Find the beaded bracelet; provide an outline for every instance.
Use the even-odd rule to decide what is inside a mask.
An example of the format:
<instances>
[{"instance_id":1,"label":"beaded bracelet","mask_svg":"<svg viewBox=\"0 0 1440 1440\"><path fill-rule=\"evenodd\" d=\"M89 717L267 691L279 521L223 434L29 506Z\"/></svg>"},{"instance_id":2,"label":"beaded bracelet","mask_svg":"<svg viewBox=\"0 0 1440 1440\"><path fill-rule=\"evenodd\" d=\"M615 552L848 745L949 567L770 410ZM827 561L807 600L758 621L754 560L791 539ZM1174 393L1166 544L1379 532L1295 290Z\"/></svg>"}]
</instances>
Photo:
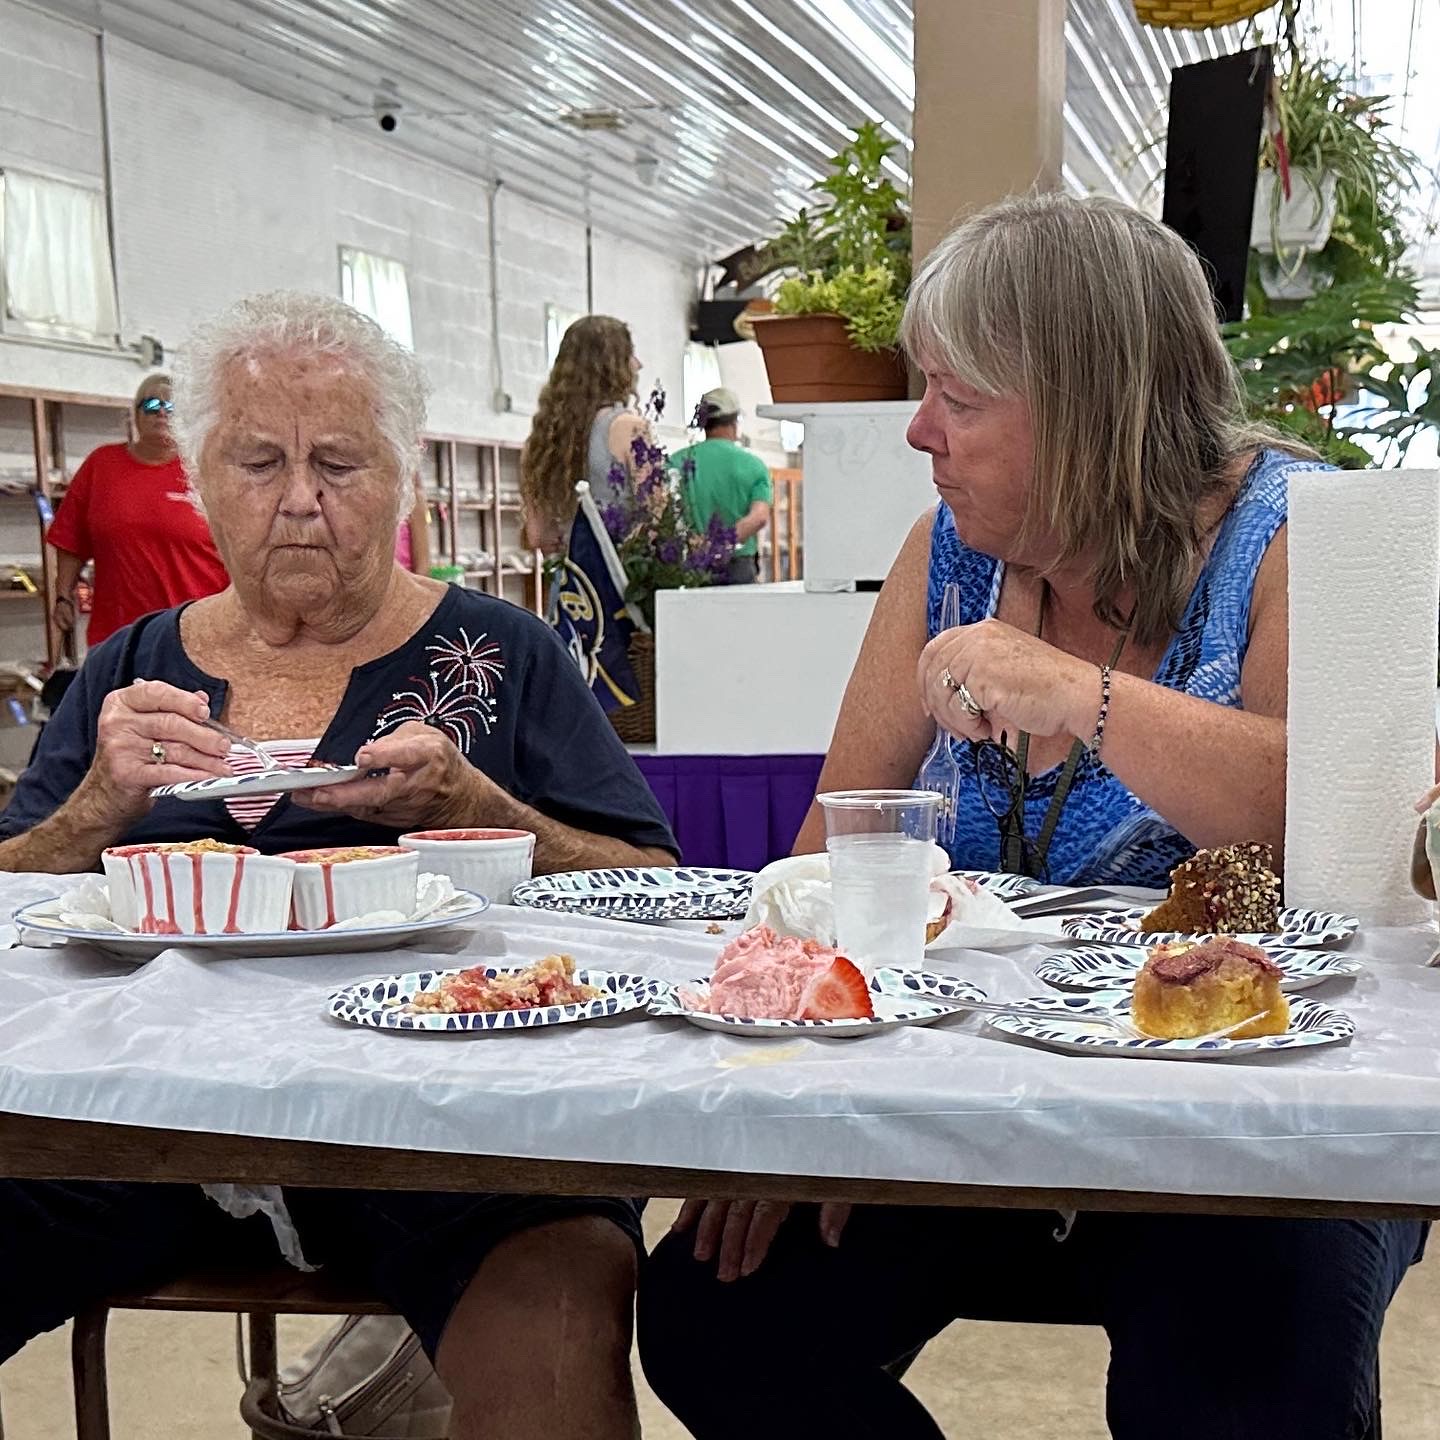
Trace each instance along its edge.
<instances>
[{"instance_id":1,"label":"beaded bracelet","mask_svg":"<svg viewBox=\"0 0 1440 1440\"><path fill-rule=\"evenodd\" d=\"M1111 698L1111 688L1112 668L1109 664L1100 666L1102 696L1094 734L1088 744L1087 749L1092 756L1098 756L1103 742L1105 729Z\"/></svg>"}]
</instances>

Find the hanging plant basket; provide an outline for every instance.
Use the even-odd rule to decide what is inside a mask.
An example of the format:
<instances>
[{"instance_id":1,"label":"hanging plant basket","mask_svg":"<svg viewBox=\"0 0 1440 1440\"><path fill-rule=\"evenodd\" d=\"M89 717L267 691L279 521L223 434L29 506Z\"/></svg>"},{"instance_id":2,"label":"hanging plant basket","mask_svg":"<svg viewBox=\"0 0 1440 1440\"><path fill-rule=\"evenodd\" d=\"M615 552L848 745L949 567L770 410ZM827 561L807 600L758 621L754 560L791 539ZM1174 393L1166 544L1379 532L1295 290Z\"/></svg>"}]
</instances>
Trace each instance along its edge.
<instances>
[{"instance_id":1,"label":"hanging plant basket","mask_svg":"<svg viewBox=\"0 0 1440 1440\"><path fill-rule=\"evenodd\" d=\"M1274 254L1260 254L1258 265L1258 280L1266 296L1273 300L1290 301L1308 300L1333 284L1333 275L1315 265L1304 252L1300 252L1292 263Z\"/></svg>"},{"instance_id":2,"label":"hanging plant basket","mask_svg":"<svg viewBox=\"0 0 1440 1440\"><path fill-rule=\"evenodd\" d=\"M763 352L774 403L850 402L905 399L908 393L908 377L903 356L896 350L862 351L851 344L845 319L838 315L818 314L760 318L753 321L754 335Z\"/></svg>"},{"instance_id":3,"label":"hanging plant basket","mask_svg":"<svg viewBox=\"0 0 1440 1440\"><path fill-rule=\"evenodd\" d=\"M1134 0L1135 13L1142 23L1157 28L1208 29L1242 21L1273 7L1279 0Z\"/></svg>"},{"instance_id":4,"label":"hanging plant basket","mask_svg":"<svg viewBox=\"0 0 1440 1440\"><path fill-rule=\"evenodd\" d=\"M1337 178L1332 172L1323 175L1318 186L1303 172L1291 171L1291 194L1288 199L1283 195L1277 173L1271 169L1263 169L1258 176L1252 217L1251 246L1264 254L1295 255L1300 251L1313 252L1323 248L1330 236L1337 210Z\"/></svg>"}]
</instances>

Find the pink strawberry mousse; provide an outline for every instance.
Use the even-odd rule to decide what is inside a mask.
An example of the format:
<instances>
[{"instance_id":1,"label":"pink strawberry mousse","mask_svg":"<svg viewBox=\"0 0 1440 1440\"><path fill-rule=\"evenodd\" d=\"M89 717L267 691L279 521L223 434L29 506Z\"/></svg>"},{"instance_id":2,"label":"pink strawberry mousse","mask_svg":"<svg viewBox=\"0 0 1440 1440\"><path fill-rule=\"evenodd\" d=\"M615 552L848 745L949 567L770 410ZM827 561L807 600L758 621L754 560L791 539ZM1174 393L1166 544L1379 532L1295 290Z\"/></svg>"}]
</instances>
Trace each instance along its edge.
<instances>
[{"instance_id":1,"label":"pink strawberry mousse","mask_svg":"<svg viewBox=\"0 0 1440 1440\"><path fill-rule=\"evenodd\" d=\"M762 925L746 931L721 951L706 999L687 995L683 997L689 1008L740 1018L765 1019L800 1019L807 1007L811 986L827 972L841 953L814 940L779 936L771 927Z\"/></svg>"}]
</instances>

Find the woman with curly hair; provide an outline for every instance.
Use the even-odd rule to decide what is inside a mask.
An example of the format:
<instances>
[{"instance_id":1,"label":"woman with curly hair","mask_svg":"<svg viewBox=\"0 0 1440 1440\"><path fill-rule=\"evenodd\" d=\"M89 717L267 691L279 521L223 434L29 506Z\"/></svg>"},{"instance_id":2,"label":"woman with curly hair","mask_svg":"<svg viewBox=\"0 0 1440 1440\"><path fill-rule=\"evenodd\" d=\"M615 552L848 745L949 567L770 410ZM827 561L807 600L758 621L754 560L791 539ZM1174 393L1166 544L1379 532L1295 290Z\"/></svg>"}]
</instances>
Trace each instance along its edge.
<instances>
[{"instance_id":1,"label":"woman with curly hair","mask_svg":"<svg viewBox=\"0 0 1440 1440\"><path fill-rule=\"evenodd\" d=\"M521 480L528 542L549 554L565 549L576 509L575 484L586 479L601 506L615 493L609 472L616 461L628 466L632 442L647 429L643 417L633 408L635 380L641 367L627 325L611 316L589 315L574 322L564 333L548 380L541 392L531 430L521 456Z\"/></svg>"}]
</instances>

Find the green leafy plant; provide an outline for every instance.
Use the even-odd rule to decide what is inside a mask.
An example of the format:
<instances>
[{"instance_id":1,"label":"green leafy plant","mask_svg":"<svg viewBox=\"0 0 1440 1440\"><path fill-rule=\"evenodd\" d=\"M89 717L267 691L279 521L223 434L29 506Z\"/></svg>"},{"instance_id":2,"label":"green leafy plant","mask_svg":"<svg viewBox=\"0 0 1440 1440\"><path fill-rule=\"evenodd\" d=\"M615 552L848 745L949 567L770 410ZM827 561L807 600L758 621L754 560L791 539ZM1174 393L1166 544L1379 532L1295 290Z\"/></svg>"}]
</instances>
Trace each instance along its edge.
<instances>
[{"instance_id":1,"label":"green leafy plant","mask_svg":"<svg viewBox=\"0 0 1440 1440\"><path fill-rule=\"evenodd\" d=\"M1389 95L1357 95L1347 86L1339 66L1324 59L1306 57L1295 48L1276 88L1276 119L1284 144L1291 180L1302 176L1317 193L1330 176L1336 181L1337 227L1316 261L1321 270L1338 278L1355 278L1356 271L1398 265L1408 244L1401 213L1405 199L1416 191L1421 164L1418 157L1384 133ZM1275 130L1266 131L1259 160L1263 169L1281 170L1280 146ZM1272 225L1277 215L1282 195L1278 184L1272 194Z\"/></svg>"},{"instance_id":2,"label":"green leafy plant","mask_svg":"<svg viewBox=\"0 0 1440 1440\"><path fill-rule=\"evenodd\" d=\"M1370 368L1363 379L1365 398L1373 403L1363 413L1364 423L1341 431L1342 435L1359 434L1380 442L1380 462L1403 465L1411 443L1428 428L1440 429L1440 352L1418 345L1413 359Z\"/></svg>"},{"instance_id":3,"label":"green leafy plant","mask_svg":"<svg viewBox=\"0 0 1440 1440\"><path fill-rule=\"evenodd\" d=\"M862 270L843 268L828 280L818 271L799 277L791 277L781 282L776 299L776 312L787 315L836 314L846 317L848 336L857 349L872 351L893 347L898 335L903 303L895 288L893 272L885 265L874 265Z\"/></svg>"},{"instance_id":4,"label":"green leafy plant","mask_svg":"<svg viewBox=\"0 0 1440 1440\"><path fill-rule=\"evenodd\" d=\"M849 337L857 348L875 351L896 345L904 293L910 278L910 229L901 194L884 172L884 162L896 145L875 122L858 125L851 141L830 159L830 173L813 187L829 199L819 211L803 209L788 223L775 245L787 265L800 272L782 281L775 296L777 315L832 313L846 318Z\"/></svg>"},{"instance_id":5,"label":"green leafy plant","mask_svg":"<svg viewBox=\"0 0 1440 1440\"><path fill-rule=\"evenodd\" d=\"M1262 143L1261 168L1280 170L1282 147L1274 132L1277 124L1293 182L1300 177L1318 190L1327 175L1335 177L1336 215L1328 241L1315 253L1264 257L1252 250L1245 320L1225 327L1226 345L1240 366L1253 413L1318 450L1323 458L1346 468L1362 468L1404 453L1417 434L1440 421L1440 406L1425 358L1408 368L1395 366L1375 335L1378 327L1407 322L1418 304L1416 277L1405 267L1404 256L1417 224L1408 208L1424 170L1419 159L1385 132L1389 96L1355 94L1337 64L1305 53L1296 35L1297 0L1284 0L1281 41L1277 46L1276 110ZM1300 301L1271 297L1261 282L1262 266L1273 266L1290 278L1306 272L1316 292ZM1353 395L1362 407L1343 424L1340 407ZM1425 402L1412 409L1411 398L1424 389Z\"/></svg>"}]
</instances>

